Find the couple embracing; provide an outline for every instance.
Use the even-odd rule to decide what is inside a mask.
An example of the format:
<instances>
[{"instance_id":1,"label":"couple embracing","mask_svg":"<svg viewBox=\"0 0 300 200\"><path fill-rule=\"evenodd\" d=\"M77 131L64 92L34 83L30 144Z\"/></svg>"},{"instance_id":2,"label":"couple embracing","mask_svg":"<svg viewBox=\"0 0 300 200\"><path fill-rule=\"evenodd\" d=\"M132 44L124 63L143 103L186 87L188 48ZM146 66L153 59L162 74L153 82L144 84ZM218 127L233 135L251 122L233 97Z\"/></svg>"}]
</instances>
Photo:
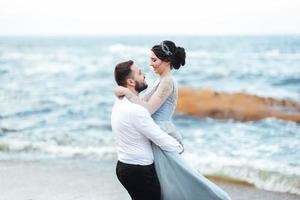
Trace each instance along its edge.
<instances>
[{"instance_id":1,"label":"couple embracing","mask_svg":"<svg viewBox=\"0 0 300 200\"><path fill-rule=\"evenodd\" d=\"M178 70L181 66L185 65L185 60L186 54L184 48L176 46L174 42L166 40L152 47L150 55L150 64L159 77L150 90L142 97L138 96L140 92L147 89L148 85L145 81L145 75L133 61L129 61L120 63L115 67L115 79L118 85L115 92L118 97L113 107L111 119L112 129L115 135L116 139L118 158L116 169L116 173L119 180L128 192L133 200L230 200L230 197L220 188L200 174L187 163L180 155L183 151L182 137L177 131L172 121L172 117L175 109L178 93L176 82L172 75L172 69Z\"/></svg>"}]
</instances>

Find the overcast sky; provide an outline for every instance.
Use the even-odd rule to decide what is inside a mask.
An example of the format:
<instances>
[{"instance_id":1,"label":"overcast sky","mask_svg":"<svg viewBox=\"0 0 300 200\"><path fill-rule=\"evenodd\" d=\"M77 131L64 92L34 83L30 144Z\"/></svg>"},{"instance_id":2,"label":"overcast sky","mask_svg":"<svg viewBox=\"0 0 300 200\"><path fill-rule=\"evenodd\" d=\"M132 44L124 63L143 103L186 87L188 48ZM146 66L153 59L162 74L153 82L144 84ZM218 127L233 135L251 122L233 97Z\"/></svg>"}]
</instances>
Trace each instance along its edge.
<instances>
[{"instance_id":1,"label":"overcast sky","mask_svg":"<svg viewBox=\"0 0 300 200\"><path fill-rule=\"evenodd\" d=\"M0 0L0 35L106 35L151 34L162 35L166 34L179 35L183 34L198 35L265 34L300 34L300 0L194 0L151 0L147 1L141 0L86 0L82 1L70 0Z\"/></svg>"}]
</instances>

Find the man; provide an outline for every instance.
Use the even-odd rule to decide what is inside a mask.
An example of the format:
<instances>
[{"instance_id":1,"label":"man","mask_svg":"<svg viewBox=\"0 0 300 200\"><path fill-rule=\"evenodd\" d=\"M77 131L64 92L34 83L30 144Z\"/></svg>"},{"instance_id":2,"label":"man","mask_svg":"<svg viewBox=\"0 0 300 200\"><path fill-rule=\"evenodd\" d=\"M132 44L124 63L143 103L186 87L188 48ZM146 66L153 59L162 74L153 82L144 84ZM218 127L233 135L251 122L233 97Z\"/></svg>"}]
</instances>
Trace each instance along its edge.
<instances>
[{"instance_id":1,"label":"man","mask_svg":"<svg viewBox=\"0 0 300 200\"><path fill-rule=\"evenodd\" d=\"M139 105L131 103L125 96L121 99L117 99L113 107L111 119L112 129L116 137L118 156L118 162L116 168L116 173L119 180L129 193L132 199L137 200L160 200L161 196L160 184L154 168L153 160L153 154L151 146L151 141L157 145L162 149L166 151L175 151L182 152L183 148L175 139L164 132L155 124L148 111L143 107ZM115 69L115 79L118 85L124 86L131 90L134 94L138 94L148 87L145 81L145 76L133 61L127 61L117 65Z\"/></svg>"}]
</instances>

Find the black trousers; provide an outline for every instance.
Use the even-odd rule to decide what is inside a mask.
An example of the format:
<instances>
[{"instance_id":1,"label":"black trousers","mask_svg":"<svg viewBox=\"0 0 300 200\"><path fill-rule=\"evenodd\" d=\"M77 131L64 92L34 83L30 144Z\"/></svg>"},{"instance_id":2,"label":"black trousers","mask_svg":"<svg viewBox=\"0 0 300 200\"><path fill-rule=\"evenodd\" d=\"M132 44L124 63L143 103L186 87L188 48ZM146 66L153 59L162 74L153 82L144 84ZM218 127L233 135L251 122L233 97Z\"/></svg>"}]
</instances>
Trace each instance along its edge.
<instances>
[{"instance_id":1,"label":"black trousers","mask_svg":"<svg viewBox=\"0 0 300 200\"><path fill-rule=\"evenodd\" d=\"M128 164L123 163L119 161L118 162L116 168L116 173L118 178L121 183L126 189L130 195L132 199L133 200L160 200L161 198L161 191L159 181L153 164L145 166Z\"/></svg>"}]
</instances>

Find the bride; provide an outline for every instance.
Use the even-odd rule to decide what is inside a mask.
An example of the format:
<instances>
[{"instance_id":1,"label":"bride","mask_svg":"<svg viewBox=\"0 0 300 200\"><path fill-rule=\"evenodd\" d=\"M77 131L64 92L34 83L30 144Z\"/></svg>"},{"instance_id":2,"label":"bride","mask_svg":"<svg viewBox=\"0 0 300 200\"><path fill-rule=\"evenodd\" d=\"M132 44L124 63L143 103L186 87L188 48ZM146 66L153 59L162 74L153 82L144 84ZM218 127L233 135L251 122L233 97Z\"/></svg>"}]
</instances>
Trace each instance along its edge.
<instances>
[{"instance_id":1,"label":"bride","mask_svg":"<svg viewBox=\"0 0 300 200\"><path fill-rule=\"evenodd\" d=\"M180 67L185 65L185 58L186 56L185 49L181 47L177 47L174 42L166 40L152 47L150 55L150 59L151 65L155 73L159 74L159 77L150 90L143 98L138 97L125 87L118 86L115 91L117 96L125 96L132 102L143 106L150 112L153 119L160 127L163 130L181 142L182 142L182 137L176 130L174 125L172 122L172 118L176 105L178 94L178 90L175 79L172 75L172 69L178 70ZM230 198L226 192L200 174L194 169L175 152L167 152L160 149L159 147L152 143L152 147L154 156L154 163L161 187L162 200L230 200Z\"/></svg>"}]
</instances>

